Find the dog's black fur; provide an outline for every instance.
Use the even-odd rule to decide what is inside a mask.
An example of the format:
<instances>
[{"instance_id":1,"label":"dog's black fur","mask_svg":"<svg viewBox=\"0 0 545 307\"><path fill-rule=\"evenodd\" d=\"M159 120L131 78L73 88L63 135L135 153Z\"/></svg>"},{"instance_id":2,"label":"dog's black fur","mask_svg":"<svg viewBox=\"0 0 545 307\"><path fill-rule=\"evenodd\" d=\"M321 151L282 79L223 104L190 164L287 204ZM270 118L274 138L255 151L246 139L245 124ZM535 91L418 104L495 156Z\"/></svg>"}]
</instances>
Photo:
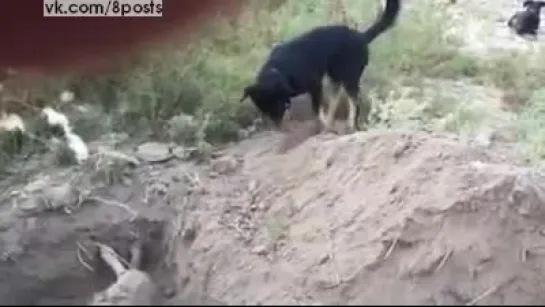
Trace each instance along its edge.
<instances>
[{"instance_id":1,"label":"dog's black fur","mask_svg":"<svg viewBox=\"0 0 545 307\"><path fill-rule=\"evenodd\" d=\"M368 63L369 53L368 46L374 39L394 25L400 10L400 0L387 0L385 8L378 20L370 27L362 32L350 28L344 25L333 25L317 27L289 41L277 44L273 48L267 60L261 69L254 84L246 87L241 102L249 96L257 107L279 127L286 110L290 105L290 98L305 93L310 93L312 100L312 108L317 117L322 99L322 78L326 73L334 84L344 86L349 95L356 101L359 94L359 80Z\"/></svg>"},{"instance_id":2,"label":"dog's black fur","mask_svg":"<svg viewBox=\"0 0 545 307\"><path fill-rule=\"evenodd\" d=\"M514 30L518 35L526 35L524 34L536 35L540 24L540 11L543 6L545 6L545 1L538 1L526 0L523 4L524 10L515 13L509 20L507 24L510 28Z\"/></svg>"}]
</instances>

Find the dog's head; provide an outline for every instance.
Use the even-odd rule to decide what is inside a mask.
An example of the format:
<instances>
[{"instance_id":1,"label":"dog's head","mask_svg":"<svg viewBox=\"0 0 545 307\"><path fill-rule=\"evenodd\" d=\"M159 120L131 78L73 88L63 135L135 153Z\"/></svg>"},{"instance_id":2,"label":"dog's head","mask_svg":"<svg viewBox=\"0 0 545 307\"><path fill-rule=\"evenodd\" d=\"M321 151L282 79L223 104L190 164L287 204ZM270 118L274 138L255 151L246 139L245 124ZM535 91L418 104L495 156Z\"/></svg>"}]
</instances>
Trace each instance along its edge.
<instances>
[{"instance_id":1,"label":"dog's head","mask_svg":"<svg viewBox=\"0 0 545 307\"><path fill-rule=\"evenodd\" d=\"M526 11L530 11L538 14L540 13L540 9L544 6L545 6L545 1L541 1L525 0L523 3L523 7Z\"/></svg>"},{"instance_id":2,"label":"dog's head","mask_svg":"<svg viewBox=\"0 0 545 307\"><path fill-rule=\"evenodd\" d=\"M290 106L290 99L293 95L293 90L289 85L285 77L276 71L264 73L260 78L258 82L245 88L241 102L249 97L260 111L265 115L271 119L276 126L280 126L285 113Z\"/></svg>"}]
</instances>

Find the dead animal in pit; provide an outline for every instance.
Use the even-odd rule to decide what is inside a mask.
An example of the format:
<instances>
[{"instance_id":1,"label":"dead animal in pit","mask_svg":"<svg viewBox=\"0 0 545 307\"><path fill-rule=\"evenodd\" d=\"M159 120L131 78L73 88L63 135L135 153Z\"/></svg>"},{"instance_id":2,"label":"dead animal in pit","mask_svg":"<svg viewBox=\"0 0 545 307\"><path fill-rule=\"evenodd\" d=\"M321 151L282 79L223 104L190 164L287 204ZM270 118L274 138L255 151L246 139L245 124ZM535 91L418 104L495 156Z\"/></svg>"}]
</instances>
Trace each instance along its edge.
<instances>
[{"instance_id":1,"label":"dead animal in pit","mask_svg":"<svg viewBox=\"0 0 545 307\"><path fill-rule=\"evenodd\" d=\"M158 292L156 286L148 274L138 269L141 261L141 248L139 244L133 245L130 257L132 258L129 265L110 247L100 243L96 243L99 248L99 255L104 261L114 272L116 276L116 282L101 292L95 293L89 305L93 306L102 305L107 305L111 306L118 305L122 305L126 306L133 305L152 305Z\"/></svg>"}]
</instances>

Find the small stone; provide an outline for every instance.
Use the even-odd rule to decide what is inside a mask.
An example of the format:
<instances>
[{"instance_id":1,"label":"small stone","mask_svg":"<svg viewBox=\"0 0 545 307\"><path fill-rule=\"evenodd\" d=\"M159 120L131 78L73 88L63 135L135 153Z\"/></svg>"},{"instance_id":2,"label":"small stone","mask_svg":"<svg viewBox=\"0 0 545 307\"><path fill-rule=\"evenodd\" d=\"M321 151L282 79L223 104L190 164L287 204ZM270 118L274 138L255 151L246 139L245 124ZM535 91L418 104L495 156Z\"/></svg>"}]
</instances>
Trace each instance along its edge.
<instances>
[{"instance_id":1,"label":"small stone","mask_svg":"<svg viewBox=\"0 0 545 307\"><path fill-rule=\"evenodd\" d=\"M175 289L174 288L169 286L164 286L162 290L162 293L165 298L173 298L176 293Z\"/></svg>"},{"instance_id":2,"label":"small stone","mask_svg":"<svg viewBox=\"0 0 545 307\"><path fill-rule=\"evenodd\" d=\"M41 198L47 201L52 208L52 209L59 208L68 208L74 205L78 200L78 194L69 182L58 186L48 188L44 189L43 194Z\"/></svg>"},{"instance_id":3,"label":"small stone","mask_svg":"<svg viewBox=\"0 0 545 307\"><path fill-rule=\"evenodd\" d=\"M164 162L174 157L168 144L164 143L153 142L149 142L141 145L137 147L136 154L137 157L142 160L151 163Z\"/></svg>"},{"instance_id":4,"label":"small stone","mask_svg":"<svg viewBox=\"0 0 545 307\"><path fill-rule=\"evenodd\" d=\"M258 186L258 184L257 180L251 180L248 184L248 191L251 193L255 192Z\"/></svg>"},{"instance_id":5,"label":"small stone","mask_svg":"<svg viewBox=\"0 0 545 307\"><path fill-rule=\"evenodd\" d=\"M15 207L24 212L32 214L33 213L38 213L40 210L41 205L40 207L39 201L38 203L35 198L23 197L18 199L14 199L14 201Z\"/></svg>"},{"instance_id":6,"label":"small stone","mask_svg":"<svg viewBox=\"0 0 545 307\"><path fill-rule=\"evenodd\" d=\"M396 158L396 159L401 157L411 146L411 145L410 141L405 141L405 142L398 144L398 145L394 151L393 157Z\"/></svg>"},{"instance_id":7,"label":"small stone","mask_svg":"<svg viewBox=\"0 0 545 307\"><path fill-rule=\"evenodd\" d=\"M172 153L177 159L181 159L184 160L189 158L189 151L185 148L182 146L176 146L172 148Z\"/></svg>"},{"instance_id":8,"label":"small stone","mask_svg":"<svg viewBox=\"0 0 545 307\"><path fill-rule=\"evenodd\" d=\"M476 143L480 146L487 148L491 146L494 134L493 135L493 131L487 130L483 131L481 131L475 138Z\"/></svg>"},{"instance_id":9,"label":"small stone","mask_svg":"<svg viewBox=\"0 0 545 307\"><path fill-rule=\"evenodd\" d=\"M137 158L134 157L121 152L113 151L103 151L105 152L101 152L102 156L117 161L122 161L126 163L130 166L132 167L136 167L140 165L140 163Z\"/></svg>"},{"instance_id":10,"label":"small stone","mask_svg":"<svg viewBox=\"0 0 545 307\"><path fill-rule=\"evenodd\" d=\"M264 245L260 245L253 248L252 253L262 256L265 256L268 252L267 247Z\"/></svg>"},{"instance_id":11,"label":"small stone","mask_svg":"<svg viewBox=\"0 0 545 307\"><path fill-rule=\"evenodd\" d=\"M327 254L323 255L320 259L318 263L320 265L322 265L326 263L331 259L331 255L330 254Z\"/></svg>"},{"instance_id":12,"label":"small stone","mask_svg":"<svg viewBox=\"0 0 545 307\"><path fill-rule=\"evenodd\" d=\"M249 138L250 134L250 132L248 130L244 129L240 129L238 132L238 139L245 139Z\"/></svg>"},{"instance_id":13,"label":"small stone","mask_svg":"<svg viewBox=\"0 0 545 307\"><path fill-rule=\"evenodd\" d=\"M234 172L237 168L239 164L237 160L234 157L230 156L223 156L212 161L211 167L213 171L217 172L219 174L226 174Z\"/></svg>"}]
</instances>

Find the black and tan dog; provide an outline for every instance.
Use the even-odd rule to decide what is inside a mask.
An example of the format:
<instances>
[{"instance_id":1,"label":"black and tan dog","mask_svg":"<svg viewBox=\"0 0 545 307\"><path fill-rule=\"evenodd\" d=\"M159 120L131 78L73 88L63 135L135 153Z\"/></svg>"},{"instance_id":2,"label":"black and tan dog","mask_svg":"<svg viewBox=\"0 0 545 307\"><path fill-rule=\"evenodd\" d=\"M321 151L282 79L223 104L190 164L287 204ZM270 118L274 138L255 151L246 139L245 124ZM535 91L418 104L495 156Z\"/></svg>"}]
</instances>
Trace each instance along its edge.
<instances>
[{"instance_id":1,"label":"black and tan dog","mask_svg":"<svg viewBox=\"0 0 545 307\"><path fill-rule=\"evenodd\" d=\"M297 37L274 46L267 60L258 73L255 83L246 87L241 102L249 96L260 111L274 122L276 126L280 126L285 112L290 106L290 99L304 93L309 93L312 100L312 107L314 114L318 117L323 96L322 89L322 78L326 74L336 86L342 86L354 102L358 101L360 79L369 60L369 44L376 38L394 25L399 13L401 0L386 0L385 9L374 24L364 31L360 32L343 25L331 25L317 27ZM351 117L356 130L359 112L358 104L354 103L356 109ZM365 108L363 115L367 121L369 108Z\"/></svg>"},{"instance_id":2,"label":"black and tan dog","mask_svg":"<svg viewBox=\"0 0 545 307\"><path fill-rule=\"evenodd\" d=\"M530 35L537 36L537 31L540 25L540 11L543 6L545 6L545 1L540 1L526 0L523 4L523 8L524 10L516 12L507 22L508 27L512 29L519 35Z\"/></svg>"}]
</instances>

